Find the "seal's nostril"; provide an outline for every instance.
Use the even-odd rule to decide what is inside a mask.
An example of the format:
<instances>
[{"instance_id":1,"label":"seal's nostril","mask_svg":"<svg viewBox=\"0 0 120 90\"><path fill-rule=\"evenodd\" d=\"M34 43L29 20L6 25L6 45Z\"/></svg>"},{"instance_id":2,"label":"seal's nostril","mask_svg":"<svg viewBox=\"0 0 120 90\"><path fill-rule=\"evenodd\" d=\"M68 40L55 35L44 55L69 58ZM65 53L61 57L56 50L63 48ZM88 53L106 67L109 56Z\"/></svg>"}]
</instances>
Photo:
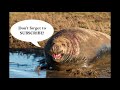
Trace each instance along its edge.
<instances>
[{"instance_id":1,"label":"seal's nostril","mask_svg":"<svg viewBox=\"0 0 120 90\"><path fill-rule=\"evenodd\" d=\"M61 44L64 46L65 46L65 44Z\"/></svg>"}]
</instances>

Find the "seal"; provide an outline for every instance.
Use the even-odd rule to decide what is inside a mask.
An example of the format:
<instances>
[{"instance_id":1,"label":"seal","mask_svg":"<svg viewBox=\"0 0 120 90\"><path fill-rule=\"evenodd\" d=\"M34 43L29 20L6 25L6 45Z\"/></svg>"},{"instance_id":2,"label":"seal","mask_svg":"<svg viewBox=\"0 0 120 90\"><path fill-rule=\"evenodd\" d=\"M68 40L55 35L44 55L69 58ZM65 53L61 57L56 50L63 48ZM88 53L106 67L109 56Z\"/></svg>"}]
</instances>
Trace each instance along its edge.
<instances>
[{"instance_id":1,"label":"seal","mask_svg":"<svg viewBox=\"0 0 120 90\"><path fill-rule=\"evenodd\" d=\"M61 30L52 36L47 42L45 46L46 60L48 67L52 67L54 68L58 65L68 64L71 65L77 65L74 63L76 63L80 66L84 67L88 67L95 59L99 57L106 52L110 52L111 46L111 37L108 35L104 33L98 31L90 30L82 28L78 28L80 29L65 29Z\"/></svg>"}]
</instances>

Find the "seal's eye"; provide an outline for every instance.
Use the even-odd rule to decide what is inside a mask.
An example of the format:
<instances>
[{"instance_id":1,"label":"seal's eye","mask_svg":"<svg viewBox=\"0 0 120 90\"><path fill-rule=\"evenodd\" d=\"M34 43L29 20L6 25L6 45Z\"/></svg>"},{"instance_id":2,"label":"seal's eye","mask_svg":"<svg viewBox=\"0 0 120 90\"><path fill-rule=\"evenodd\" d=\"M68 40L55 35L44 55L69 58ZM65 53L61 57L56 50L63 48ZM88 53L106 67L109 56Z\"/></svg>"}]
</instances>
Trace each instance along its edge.
<instances>
[{"instance_id":1,"label":"seal's eye","mask_svg":"<svg viewBox=\"0 0 120 90\"><path fill-rule=\"evenodd\" d=\"M56 43L52 43L51 46L52 46Z\"/></svg>"},{"instance_id":2,"label":"seal's eye","mask_svg":"<svg viewBox=\"0 0 120 90\"><path fill-rule=\"evenodd\" d=\"M64 46L65 46L65 44L61 44Z\"/></svg>"}]
</instances>

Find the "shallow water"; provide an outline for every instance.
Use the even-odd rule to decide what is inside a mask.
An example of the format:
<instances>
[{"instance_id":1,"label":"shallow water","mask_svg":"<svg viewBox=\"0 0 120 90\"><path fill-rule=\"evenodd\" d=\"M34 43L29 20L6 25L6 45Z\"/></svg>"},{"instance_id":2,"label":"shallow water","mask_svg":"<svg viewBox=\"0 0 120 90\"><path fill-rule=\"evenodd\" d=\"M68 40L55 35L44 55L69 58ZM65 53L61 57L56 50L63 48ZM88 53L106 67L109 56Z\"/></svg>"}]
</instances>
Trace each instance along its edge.
<instances>
[{"instance_id":1,"label":"shallow water","mask_svg":"<svg viewBox=\"0 0 120 90\"><path fill-rule=\"evenodd\" d=\"M34 71L35 69L39 64L40 63L36 61L41 60L44 58L42 57L36 57L35 59L34 54L29 55L25 54L13 53L9 53L9 78L46 78L46 70L42 70L40 71L40 75Z\"/></svg>"}]
</instances>

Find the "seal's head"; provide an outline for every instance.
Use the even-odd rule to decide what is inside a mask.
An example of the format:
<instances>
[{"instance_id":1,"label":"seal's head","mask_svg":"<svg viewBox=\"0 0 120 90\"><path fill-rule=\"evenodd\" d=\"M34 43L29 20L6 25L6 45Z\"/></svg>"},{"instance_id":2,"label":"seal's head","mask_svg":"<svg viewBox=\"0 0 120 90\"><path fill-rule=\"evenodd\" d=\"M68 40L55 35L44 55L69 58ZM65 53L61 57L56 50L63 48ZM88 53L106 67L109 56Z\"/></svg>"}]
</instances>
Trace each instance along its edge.
<instances>
[{"instance_id":1,"label":"seal's head","mask_svg":"<svg viewBox=\"0 0 120 90\"><path fill-rule=\"evenodd\" d=\"M57 37L57 39L54 39L53 42L51 49L50 47L50 52L49 52L51 56L52 56L54 61L58 62L62 62L64 60L63 57L64 59L64 54L65 54L67 50L67 46L66 42L65 42L63 37Z\"/></svg>"}]
</instances>

